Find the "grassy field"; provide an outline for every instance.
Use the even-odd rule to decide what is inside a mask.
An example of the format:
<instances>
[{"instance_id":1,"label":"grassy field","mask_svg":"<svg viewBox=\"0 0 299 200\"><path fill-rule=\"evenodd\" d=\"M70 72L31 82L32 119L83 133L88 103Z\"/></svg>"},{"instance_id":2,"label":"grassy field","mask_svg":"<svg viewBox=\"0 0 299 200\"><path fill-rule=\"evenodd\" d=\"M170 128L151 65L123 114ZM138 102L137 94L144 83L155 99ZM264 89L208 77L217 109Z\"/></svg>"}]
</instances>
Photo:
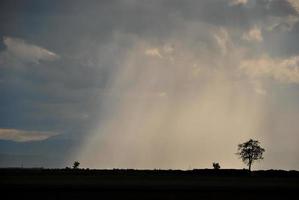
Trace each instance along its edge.
<instances>
[{"instance_id":1,"label":"grassy field","mask_svg":"<svg viewBox=\"0 0 299 200\"><path fill-rule=\"evenodd\" d=\"M245 170L210 170L208 169L184 171L176 170L84 170L80 169L76 170L66 169L0 169L0 186L2 195L8 196L15 199L27 198L34 199L84 199L88 198L107 199L115 198L120 199L220 199L224 198L235 199L283 199L290 198L299 191L299 172L295 171L276 171L272 170L266 171L256 171L249 173Z\"/></svg>"}]
</instances>

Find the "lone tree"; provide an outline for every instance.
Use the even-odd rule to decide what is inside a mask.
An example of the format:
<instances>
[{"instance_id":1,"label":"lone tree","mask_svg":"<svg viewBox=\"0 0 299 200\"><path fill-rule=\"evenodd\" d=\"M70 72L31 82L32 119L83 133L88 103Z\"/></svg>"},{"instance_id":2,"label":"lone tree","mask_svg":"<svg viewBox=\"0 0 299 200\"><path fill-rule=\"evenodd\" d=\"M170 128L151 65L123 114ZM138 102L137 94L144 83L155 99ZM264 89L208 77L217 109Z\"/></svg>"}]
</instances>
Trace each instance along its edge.
<instances>
[{"instance_id":1,"label":"lone tree","mask_svg":"<svg viewBox=\"0 0 299 200\"><path fill-rule=\"evenodd\" d=\"M73 169L78 169L80 164L78 161L75 161L73 164Z\"/></svg>"},{"instance_id":2,"label":"lone tree","mask_svg":"<svg viewBox=\"0 0 299 200\"><path fill-rule=\"evenodd\" d=\"M260 146L260 142L256 140L251 139L248 141L238 145L238 152L235 154L239 155L243 162L249 167L249 171L251 171L251 166L254 161L263 159L263 154L265 151L265 149Z\"/></svg>"}]
</instances>

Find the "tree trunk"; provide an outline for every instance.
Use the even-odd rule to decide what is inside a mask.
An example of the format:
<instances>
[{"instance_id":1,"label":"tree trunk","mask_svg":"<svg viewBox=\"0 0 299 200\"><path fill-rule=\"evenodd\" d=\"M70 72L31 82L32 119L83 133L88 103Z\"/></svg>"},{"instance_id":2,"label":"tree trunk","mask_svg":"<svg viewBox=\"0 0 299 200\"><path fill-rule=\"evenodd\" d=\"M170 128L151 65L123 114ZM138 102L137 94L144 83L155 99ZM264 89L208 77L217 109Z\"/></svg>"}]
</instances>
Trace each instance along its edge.
<instances>
[{"instance_id":1,"label":"tree trunk","mask_svg":"<svg viewBox=\"0 0 299 200\"><path fill-rule=\"evenodd\" d=\"M251 171L251 167L252 163L253 162L249 161L249 171Z\"/></svg>"}]
</instances>

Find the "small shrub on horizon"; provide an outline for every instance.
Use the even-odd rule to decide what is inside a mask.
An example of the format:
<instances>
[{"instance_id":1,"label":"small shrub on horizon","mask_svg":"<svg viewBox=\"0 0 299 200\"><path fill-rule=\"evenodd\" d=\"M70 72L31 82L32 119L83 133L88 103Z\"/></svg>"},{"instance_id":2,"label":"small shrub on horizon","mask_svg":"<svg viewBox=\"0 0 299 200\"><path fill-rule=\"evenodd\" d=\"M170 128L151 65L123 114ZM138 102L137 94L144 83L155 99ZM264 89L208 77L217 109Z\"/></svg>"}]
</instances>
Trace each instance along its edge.
<instances>
[{"instance_id":1,"label":"small shrub on horizon","mask_svg":"<svg viewBox=\"0 0 299 200\"><path fill-rule=\"evenodd\" d=\"M220 168L220 164L218 163L213 162L213 167L215 170L219 170Z\"/></svg>"},{"instance_id":2,"label":"small shrub on horizon","mask_svg":"<svg viewBox=\"0 0 299 200\"><path fill-rule=\"evenodd\" d=\"M73 169L78 169L80 164L78 161L75 161L73 164Z\"/></svg>"}]
</instances>

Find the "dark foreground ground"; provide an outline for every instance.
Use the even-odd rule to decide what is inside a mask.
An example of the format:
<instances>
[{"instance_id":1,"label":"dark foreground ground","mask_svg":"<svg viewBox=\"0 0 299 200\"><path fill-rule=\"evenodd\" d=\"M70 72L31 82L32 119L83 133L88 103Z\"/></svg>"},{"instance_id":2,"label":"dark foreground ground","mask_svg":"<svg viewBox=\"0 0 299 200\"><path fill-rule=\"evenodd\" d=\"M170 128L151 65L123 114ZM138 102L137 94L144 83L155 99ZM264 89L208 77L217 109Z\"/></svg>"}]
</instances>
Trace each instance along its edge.
<instances>
[{"instance_id":1,"label":"dark foreground ground","mask_svg":"<svg viewBox=\"0 0 299 200\"><path fill-rule=\"evenodd\" d=\"M245 170L195 170L189 171L167 170L88 170L44 169L0 169L0 188L3 199L214 199L277 199L297 199L299 194L299 171L255 171L250 174Z\"/></svg>"}]
</instances>

